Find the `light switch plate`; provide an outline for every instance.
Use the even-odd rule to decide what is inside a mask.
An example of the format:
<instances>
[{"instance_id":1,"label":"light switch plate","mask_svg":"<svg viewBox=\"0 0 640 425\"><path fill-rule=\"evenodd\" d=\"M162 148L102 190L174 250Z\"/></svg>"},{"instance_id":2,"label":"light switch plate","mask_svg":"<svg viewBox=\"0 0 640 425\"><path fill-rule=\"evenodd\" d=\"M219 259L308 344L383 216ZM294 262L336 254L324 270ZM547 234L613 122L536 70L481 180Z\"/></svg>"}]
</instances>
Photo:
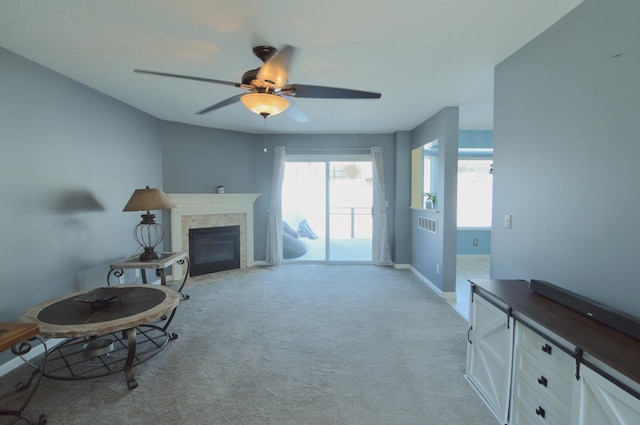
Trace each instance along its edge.
<instances>
[{"instance_id":1,"label":"light switch plate","mask_svg":"<svg viewBox=\"0 0 640 425\"><path fill-rule=\"evenodd\" d=\"M512 227L512 215L510 214L505 214L504 219L504 228L507 229L511 229Z\"/></svg>"}]
</instances>

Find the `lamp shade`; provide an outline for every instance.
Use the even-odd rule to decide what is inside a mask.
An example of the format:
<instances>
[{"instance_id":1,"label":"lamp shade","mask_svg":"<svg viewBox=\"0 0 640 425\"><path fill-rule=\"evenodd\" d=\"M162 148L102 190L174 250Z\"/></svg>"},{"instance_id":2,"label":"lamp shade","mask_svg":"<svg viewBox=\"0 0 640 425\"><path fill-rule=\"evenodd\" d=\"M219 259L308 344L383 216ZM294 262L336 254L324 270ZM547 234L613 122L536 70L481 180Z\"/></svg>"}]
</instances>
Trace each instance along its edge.
<instances>
[{"instance_id":1,"label":"lamp shade","mask_svg":"<svg viewBox=\"0 0 640 425\"><path fill-rule=\"evenodd\" d=\"M240 100L248 109L257 114L264 116L264 117L281 113L289 107L290 103L288 100L278 95L266 93L251 93L241 96Z\"/></svg>"},{"instance_id":2,"label":"lamp shade","mask_svg":"<svg viewBox=\"0 0 640 425\"><path fill-rule=\"evenodd\" d=\"M156 188L150 188L148 186L144 189L136 189L122 211L142 211L161 210L175 208L177 207L163 191L162 189Z\"/></svg>"}]
</instances>

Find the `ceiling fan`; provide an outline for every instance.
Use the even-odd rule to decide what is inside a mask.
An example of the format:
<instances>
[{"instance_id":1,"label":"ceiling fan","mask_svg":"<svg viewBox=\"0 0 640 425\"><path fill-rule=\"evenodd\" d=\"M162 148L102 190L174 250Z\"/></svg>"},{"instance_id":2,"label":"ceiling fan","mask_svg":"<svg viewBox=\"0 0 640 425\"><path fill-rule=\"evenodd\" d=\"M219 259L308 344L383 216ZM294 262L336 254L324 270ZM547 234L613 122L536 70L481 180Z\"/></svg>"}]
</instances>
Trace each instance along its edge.
<instances>
[{"instance_id":1,"label":"ceiling fan","mask_svg":"<svg viewBox=\"0 0 640 425\"><path fill-rule=\"evenodd\" d=\"M245 72L242 77L241 83L191 76L137 69L133 72L193 80L237 87L244 89L250 93L238 94L197 112L197 114L204 114L240 101L249 109L265 118L287 110L289 115L296 120L303 122L308 120L303 112L287 99L292 97L305 98L346 99L378 99L382 95L378 93L340 88L288 83L288 74L294 50L292 46L286 45L279 51L274 47L263 45L253 47L253 54L264 62L261 67Z\"/></svg>"}]
</instances>

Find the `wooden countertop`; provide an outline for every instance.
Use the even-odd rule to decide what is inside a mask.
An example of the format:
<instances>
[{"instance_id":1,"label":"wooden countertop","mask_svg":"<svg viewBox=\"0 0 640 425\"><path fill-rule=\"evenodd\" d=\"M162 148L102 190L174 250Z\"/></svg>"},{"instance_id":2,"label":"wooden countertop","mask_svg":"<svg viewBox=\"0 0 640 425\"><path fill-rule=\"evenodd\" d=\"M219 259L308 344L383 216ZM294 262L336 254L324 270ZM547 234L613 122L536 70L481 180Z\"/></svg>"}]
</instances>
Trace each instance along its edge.
<instances>
[{"instance_id":1,"label":"wooden countertop","mask_svg":"<svg viewBox=\"0 0 640 425\"><path fill-rule=\"evenodd\" d=\"M1 352L36 336L39 331L39 327L37 324L23 323L0 322L0 352Z\"/></svg>"},{"instance_id":2,"label":"wooden countertop","mask_svg":"<svg viewBox=\"0 0 640 425\"><path fill-rule=\"evenodd\" d=\"M485 291L512 308L516 315L521 314L525 316L566 340L576 347L580 347L584 352L616 370L636 382L640 384L640 340L636 339L566 307L529 289L527 282L522 280L480 280L470 282L478 287L480 292Z\"/></svg>"}]
</instances>

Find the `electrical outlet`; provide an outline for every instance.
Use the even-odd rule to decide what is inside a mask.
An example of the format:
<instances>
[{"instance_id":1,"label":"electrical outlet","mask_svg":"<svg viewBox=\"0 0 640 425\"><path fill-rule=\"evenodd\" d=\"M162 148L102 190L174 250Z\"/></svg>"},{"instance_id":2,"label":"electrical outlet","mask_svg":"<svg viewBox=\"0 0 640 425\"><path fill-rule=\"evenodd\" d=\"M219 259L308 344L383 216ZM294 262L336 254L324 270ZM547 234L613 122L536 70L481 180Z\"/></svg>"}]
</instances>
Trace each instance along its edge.
<instances>
[{"instance_id":1,"label":"electrical outlet","mask_svg":"<svg viewBox=\"0 0 640 425\"><path fill-rule=\"evenodd\" d=\"M436 273L439 274L440 274L440 267L439 263L436 263Z\"/></svg>"},{"instance_id":2,"label":"electrical outlet","mask_svg":"<svg viewBox=\"0 0 640 425\"><path fill-rule=\"evenodd\" d=\"M125 275L119 277L119 284L123 284L125 283L125 279L124 276Z\"/></svg>"},{"instance_id":3,"label":"electrical outlet","mask_svg":"<svg viewBox=\"0 0 640 425\"><path fill-rule=\"evenodd\" d=\"M478 246L478 239L473 239L473 246Z\"/></svg>"},{"instance_id":4,"label":"electrical outlet","mask_svg":"<svg viewBox=\"0 0 640 425\"><path fill-rule=\"evenodd\" d=\"M135 276L138 277L140 276L140 269L134 269L135 273Z\"/></svg>"}]
</instances>

